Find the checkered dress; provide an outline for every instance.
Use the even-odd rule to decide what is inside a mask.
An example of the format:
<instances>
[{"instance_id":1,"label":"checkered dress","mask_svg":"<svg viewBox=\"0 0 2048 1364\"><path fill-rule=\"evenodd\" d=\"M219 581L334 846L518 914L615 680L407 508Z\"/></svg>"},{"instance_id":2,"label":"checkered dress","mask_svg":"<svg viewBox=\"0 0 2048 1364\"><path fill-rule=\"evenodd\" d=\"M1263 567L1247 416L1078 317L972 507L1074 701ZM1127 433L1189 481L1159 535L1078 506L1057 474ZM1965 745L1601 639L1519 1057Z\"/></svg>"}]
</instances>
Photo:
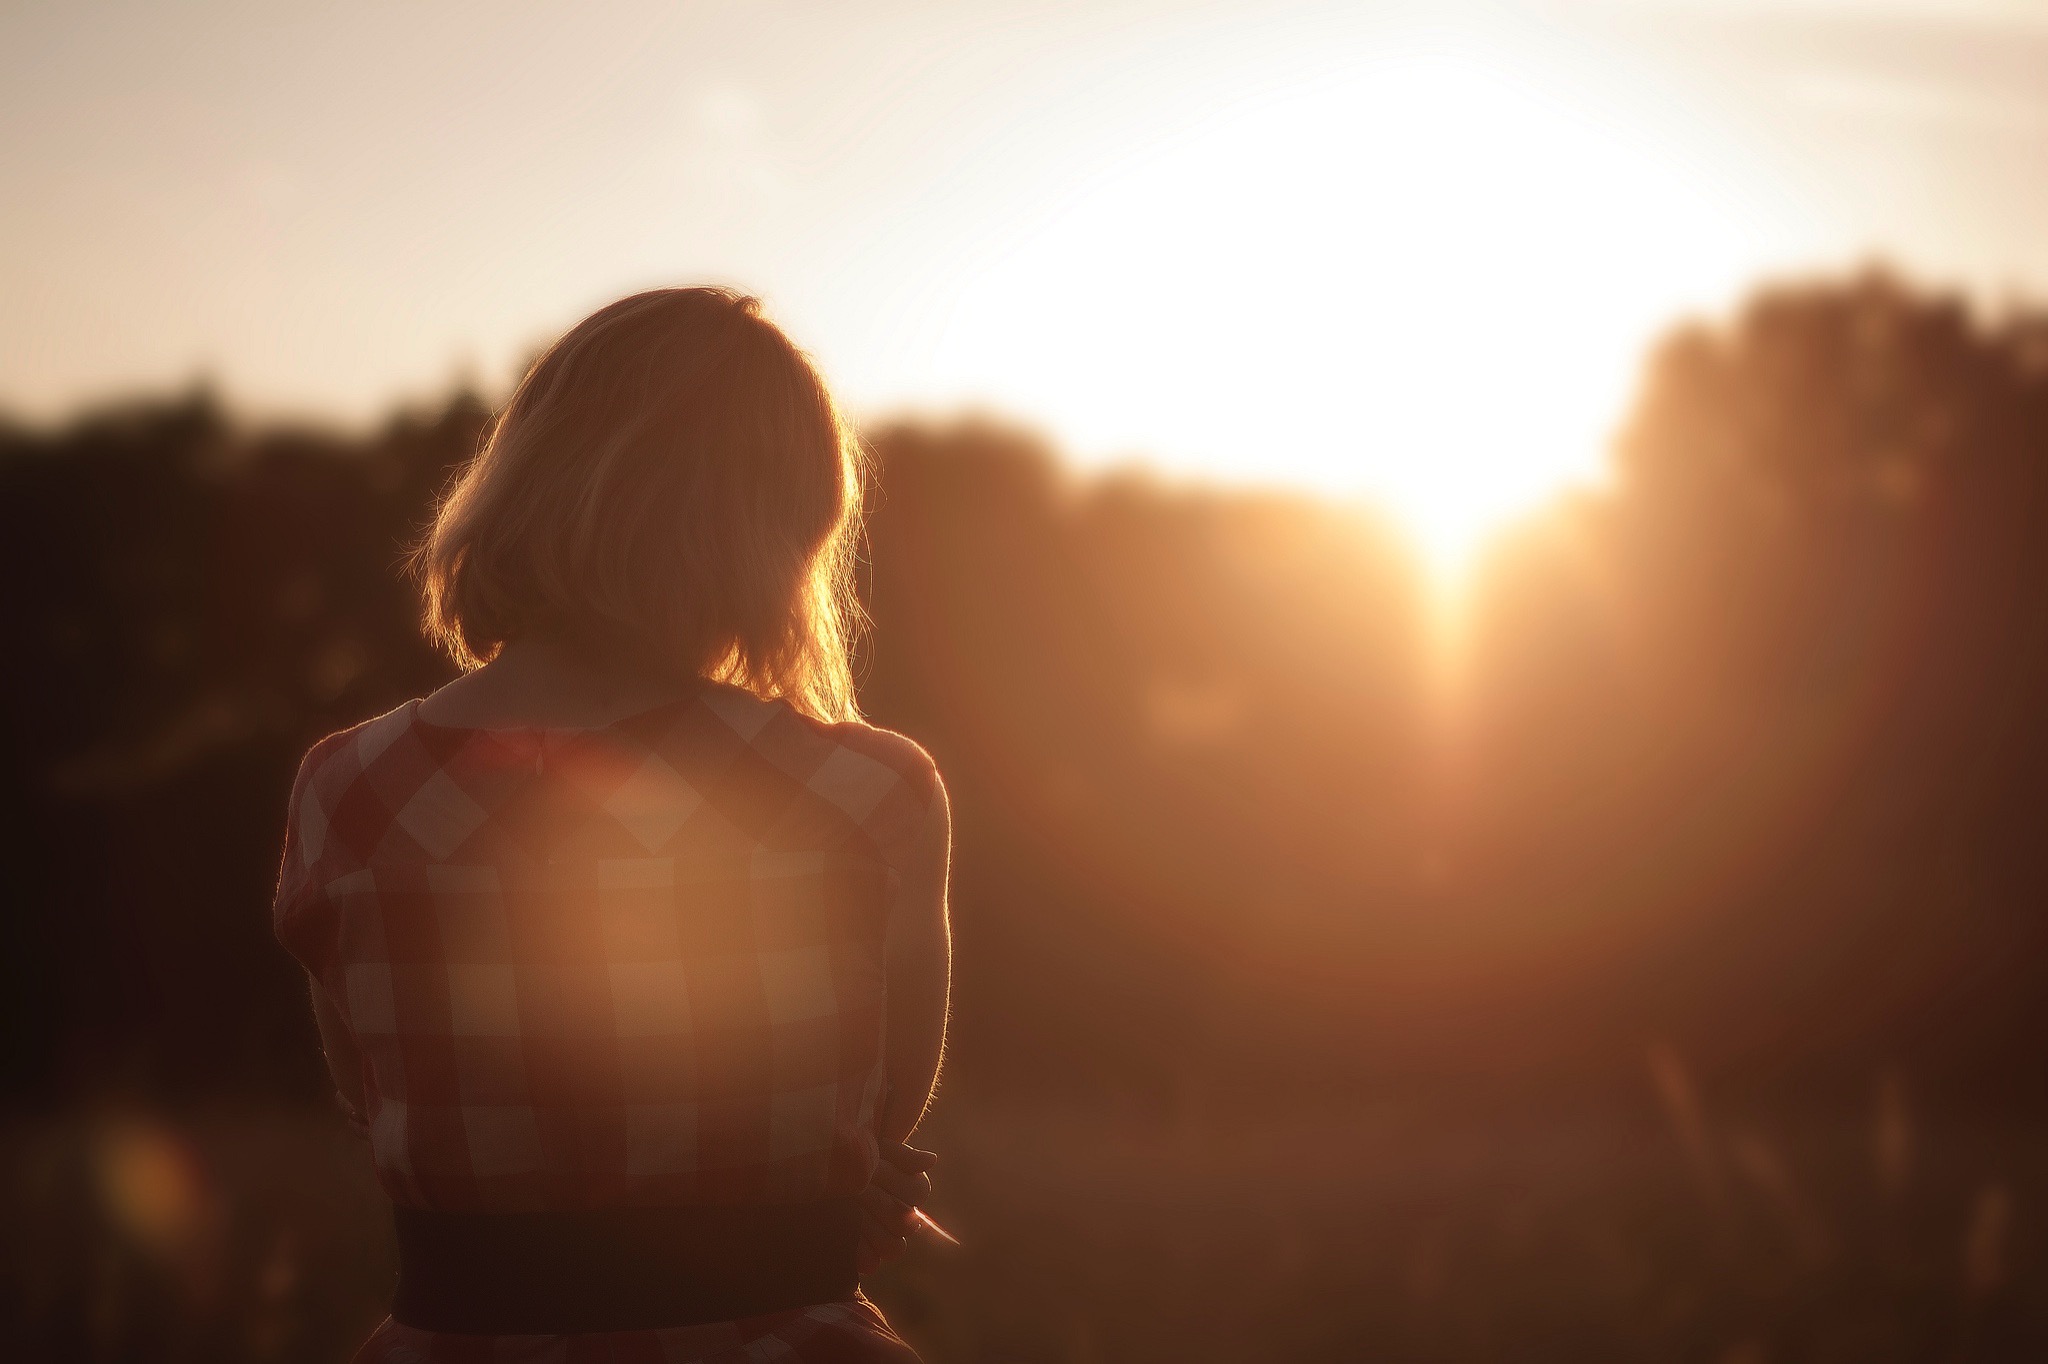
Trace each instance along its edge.
<instances>
[{"instance_id":1,"label":"checkered dress","mask_svg":"<svg viewBox=\"0 0 2048 1364\"><path fill-rule=\"evenodd\" d=\"M365 1060L367 1119L377 1176L395 1203L452 1212L805 1202L858 1193L874 1171L885 1001L883 945L891 892L939 788L929 757L905 738L856 724L826 725L735 688L707 684L693 694L601 729L472 729L430 723L413 703L316 744L298 774L274 916L278 936L336 1004ZM580 1338L443 1337L386 1324L364 1358L723 1359L714 1336L744 1359L888 1359L908 1356L872 1308L859 1301L722 1327ZM449 1354L495 1338L499 1354Z\"/></svg>"}]
</instances>

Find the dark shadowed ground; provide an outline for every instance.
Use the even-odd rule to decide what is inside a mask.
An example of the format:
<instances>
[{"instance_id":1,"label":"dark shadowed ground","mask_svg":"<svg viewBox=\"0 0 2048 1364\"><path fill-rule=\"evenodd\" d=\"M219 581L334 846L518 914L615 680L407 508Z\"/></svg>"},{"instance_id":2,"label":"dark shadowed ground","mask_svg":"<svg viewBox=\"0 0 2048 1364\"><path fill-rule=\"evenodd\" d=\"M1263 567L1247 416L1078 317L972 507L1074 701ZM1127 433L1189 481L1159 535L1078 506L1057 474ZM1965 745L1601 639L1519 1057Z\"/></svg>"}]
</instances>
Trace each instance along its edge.
<instances>
[{"instance_id":1,"label":"dark shadowed ground","mask_svg":"<svg viewBox=\"0 0 2048 1364\"><path fill-rule=\"evenodd\" d=\"M2048 1197L2042 1128L2005 1123L1910 1127L1910 1157L1887 1168L1877 1122L1714 1123L1712 1161L1688 1162L1685 1142L1652 1111L1488 1121L1396 1109L1304 1116L1147 1116L958 1105L936 1120L930 1139L946 1151L944 1191L935 1206L968 1248L915 1254L869 1286L902 1332L932 1360L1918 1360L2031 1358L2046 1284L2039 1224L2015 1226L2016 1212ZM177 1118L110 1113L14 1126L4 1147L22 1214L8 1240L11 1329L27 1357L337 1359L382 1316L395 1261L364 1153L320 1113L212 1106Z\"/></svg>"}]
</instances>

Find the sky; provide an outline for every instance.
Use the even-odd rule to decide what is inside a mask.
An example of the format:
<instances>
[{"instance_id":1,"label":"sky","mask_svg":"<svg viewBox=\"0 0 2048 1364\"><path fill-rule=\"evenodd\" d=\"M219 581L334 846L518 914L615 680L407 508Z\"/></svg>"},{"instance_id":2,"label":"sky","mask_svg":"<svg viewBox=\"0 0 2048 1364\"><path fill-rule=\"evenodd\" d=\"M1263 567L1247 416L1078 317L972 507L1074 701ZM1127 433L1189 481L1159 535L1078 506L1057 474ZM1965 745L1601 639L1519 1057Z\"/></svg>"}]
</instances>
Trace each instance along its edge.
<instances>
[{"instance_id":1,"label":"sky","mask_svg":"<svg viewBox=\"0 0 2048 1364\"><path fill-rule=\"evenodd\" d=\"M212 382L243 410L359 423L467 382L498 395L537 346L610 297L651 285L716 280L756 291L861 415L989 410L1039 426L1082 465L1139 458L1170 474L1376 496L1450 546L1571 479L1595 479L1647 342L1680 317L1724 313L1756 280L1846 271L1874 257L1993 302L2048 295L2048 0L1579 0L1542 4L954 0L565 4L86 3L0 6L0 409L44 421L114 395Z\"/></svg>"}]
</instances>

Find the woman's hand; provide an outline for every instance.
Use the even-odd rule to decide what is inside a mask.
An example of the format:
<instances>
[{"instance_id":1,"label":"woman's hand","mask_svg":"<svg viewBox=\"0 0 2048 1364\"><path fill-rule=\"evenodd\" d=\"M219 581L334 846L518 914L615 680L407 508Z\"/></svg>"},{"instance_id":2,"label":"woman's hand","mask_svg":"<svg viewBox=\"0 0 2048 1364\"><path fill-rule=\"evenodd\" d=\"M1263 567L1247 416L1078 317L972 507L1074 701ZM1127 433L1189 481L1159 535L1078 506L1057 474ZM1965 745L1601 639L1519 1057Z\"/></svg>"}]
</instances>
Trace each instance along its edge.
<instances>
[{"instance_id":1,"label":"woman's hand","mask_svg":"<svg viewBox=\"0 0 2048 1364\"><path fill-rule=\"evenodd\" d=\"M868 1186L857 1196L862 1215L861 1237L858 1252L858 1269L863 1276L903 1254L915 1222L911 1212L929 1198L932 1187L928 1172L936 1162L936 1154L884 1139L879 1146L880 1159Z\"/></svg>"}]
</instances>

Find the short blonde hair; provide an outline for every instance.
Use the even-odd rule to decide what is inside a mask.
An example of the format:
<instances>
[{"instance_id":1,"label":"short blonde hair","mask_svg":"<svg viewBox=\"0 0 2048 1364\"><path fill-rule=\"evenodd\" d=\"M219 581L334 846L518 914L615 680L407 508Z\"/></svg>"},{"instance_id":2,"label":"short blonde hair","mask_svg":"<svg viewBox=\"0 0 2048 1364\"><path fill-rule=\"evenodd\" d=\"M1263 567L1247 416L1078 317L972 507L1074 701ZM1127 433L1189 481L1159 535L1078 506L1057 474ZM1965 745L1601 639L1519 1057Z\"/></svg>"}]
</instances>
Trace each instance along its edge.
<instances>
[{"instance_id":1,"label":"short blonde hair","mask_svg":"<svg viewBox=\"0 0 2048 1364\"><path fill-rule=\"evenodd\" d=\"M595 312L552 345L528 370L475 456L449 487L413 562L424 596L424 630L465 669L480 666L523 631L552 628L675 678L706 677L784 699L824 721L858 718L848 652L861 618L853 584L862 477L859 446L814 366L745 294L715 288L675 288L638 293Z\"/></svg>"}]
</instances>

